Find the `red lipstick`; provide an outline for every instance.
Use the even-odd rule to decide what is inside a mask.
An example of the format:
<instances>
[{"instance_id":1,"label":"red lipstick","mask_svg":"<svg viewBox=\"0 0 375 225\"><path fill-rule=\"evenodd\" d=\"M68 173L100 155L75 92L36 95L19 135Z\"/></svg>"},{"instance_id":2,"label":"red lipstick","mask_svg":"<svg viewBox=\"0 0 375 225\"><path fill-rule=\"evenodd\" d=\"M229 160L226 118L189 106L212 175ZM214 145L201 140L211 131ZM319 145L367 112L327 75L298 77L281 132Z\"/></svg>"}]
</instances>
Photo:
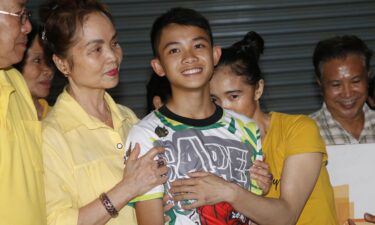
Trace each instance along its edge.
<instances>
[{"instance_id":1,"label":"red lipstick","mask_svg":"<svg viewBox=\"0 0 375 225\"><path fill-rule=\"evenodd\" d=\"M111 70L106 73L107 75L112 77L117 76L119 72L118 69L119 68L115 68Z\"/></svg>"}]
</instances>

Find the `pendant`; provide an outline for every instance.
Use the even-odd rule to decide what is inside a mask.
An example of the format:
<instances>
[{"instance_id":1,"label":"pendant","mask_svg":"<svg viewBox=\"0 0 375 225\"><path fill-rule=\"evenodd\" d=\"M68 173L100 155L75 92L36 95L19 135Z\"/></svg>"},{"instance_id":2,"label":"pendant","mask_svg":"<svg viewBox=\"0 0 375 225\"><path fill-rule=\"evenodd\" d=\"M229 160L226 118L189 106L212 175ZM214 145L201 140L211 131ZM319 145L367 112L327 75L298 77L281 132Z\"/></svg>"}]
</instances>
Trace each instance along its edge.
<instances>
[{"instance_id":1,"label":"pendant","mask_svg":"<svg viewBox=\"0 0 375 225\"><path fill-rule=\"evenodd\" d=\"M161 137L166 137L168 134L169 133L167 129L164 127L157 126L155 129L155 133L156 133L158 137L163 138Z\"/></svg>"}]
</instances>

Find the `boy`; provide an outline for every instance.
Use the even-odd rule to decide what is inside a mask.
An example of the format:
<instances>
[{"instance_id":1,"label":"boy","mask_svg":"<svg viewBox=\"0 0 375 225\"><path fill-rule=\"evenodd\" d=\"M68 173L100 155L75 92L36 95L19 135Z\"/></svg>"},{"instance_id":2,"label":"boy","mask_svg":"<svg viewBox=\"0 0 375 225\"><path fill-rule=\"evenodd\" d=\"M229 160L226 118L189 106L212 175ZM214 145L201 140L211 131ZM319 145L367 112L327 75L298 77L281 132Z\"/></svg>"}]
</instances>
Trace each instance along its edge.
<instances>
[{"instance_id":1,"label":"boy","mask_svg":"<svg viewBox=\"0 0 375 225\"><path fill-rule=\"evenodd\" d=\"M166 160L169 169L167 182L165 186L167 194L172 182L179 179L188 177L188 173L200 170L207 171L239 185L258 194L262 193L256 184L250 180L249 169L255 159L261 159L262 155L258 128L253 121L246 117L216 106L210 99L209 86L209 81L213 73L214 65L218 62L222 49L213 46L212 34L208 21L201 15L194 10L182 8L173 8L155 21L151 33L151 42L155 59L151 59L151 65L156 73L161 77L166 76L170 83L172 94L164 106L148 115L139 123L132 128L128 137L126 150L133 144L140 143L142 154L151 147L157 145L165 147L166 151L162 157ZM168 212L171 219L170 224L182 225L193 224L251 224L249 220L232 208L229 204L224 202L211 206L206 206L193 210L185 210L181 207L192 202L175 202L175 206ZM140 225L150 224L155 225L163 224L162 196L164 192L163 185L133 200L136 204L137 219Z\"/></svg>"}]
</instances>

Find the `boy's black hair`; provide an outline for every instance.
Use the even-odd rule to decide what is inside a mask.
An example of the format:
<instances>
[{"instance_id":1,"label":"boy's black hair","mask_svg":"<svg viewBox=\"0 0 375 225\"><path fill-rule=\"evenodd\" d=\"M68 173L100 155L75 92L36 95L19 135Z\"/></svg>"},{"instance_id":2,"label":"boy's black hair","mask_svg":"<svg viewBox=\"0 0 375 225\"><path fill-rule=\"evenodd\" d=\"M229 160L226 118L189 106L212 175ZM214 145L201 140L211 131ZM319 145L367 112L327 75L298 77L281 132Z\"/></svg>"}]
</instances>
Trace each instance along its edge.
<instances>
[{"instance_id":1,"label":"boy's black hair","mask_svg":"<svg viewBox=\"0 0 375 225\"><path fill-rule=\"evenodd\" d=\"M170 84L168 80L165 76L161 77L159 76L154 72L153 72L149 81L146 86L147 94L147 113L148 113L155 109L155 108L153 104L153 99L156 95L160 97L163 104L165 104L170 96L171 96L171 89Z\"/></svg>"},{"instance_id":2,"label":"boy's black hair","mask_svg":"<svg viewBox=\"0 0 375 225\"><path fill-rule=\"evenodd\" d=\"M316 47L313 56L313 62L314 66L315 74L319 81L320 81L322 77L321 70L320 66L324 63L330 60L340 58L346 58L348 55L353 54L359 55L363 57L364 63L368 72L370 68L370 63L372 52L367 46L361 39L354 35L345 35L343 36L336 36L332 38L326 39L319 42Z\"/></svg>"},{"instance_id":3,"label":"boy's black hair","mask_svg":"<svg viewBox=\"0 0 375 225\"><path fill-rule=\"evenodd\" d=\"M213 40L211 28L207 19L202 15L193 9L178 7L176 8L172 8L165 13L161 15L154 21L150 35L152 48L154 57L159 57L158 51L158 47L162 30L170 24L174 24L190 26L194 26L198 27L202 29L209 35L212 46L213 44Z\"/></svg>"}]
</instances>

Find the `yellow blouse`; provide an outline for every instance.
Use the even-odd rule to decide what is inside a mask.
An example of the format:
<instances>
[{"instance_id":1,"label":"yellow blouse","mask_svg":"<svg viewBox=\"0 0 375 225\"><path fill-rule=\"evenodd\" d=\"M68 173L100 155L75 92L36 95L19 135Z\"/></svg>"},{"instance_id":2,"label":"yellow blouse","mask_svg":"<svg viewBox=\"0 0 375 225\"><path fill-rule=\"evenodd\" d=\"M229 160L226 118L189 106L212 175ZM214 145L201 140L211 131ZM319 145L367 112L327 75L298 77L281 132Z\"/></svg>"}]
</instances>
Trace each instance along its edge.
<instances>
[{"instance_id":1,"label":"yellow blouse","mask_svg":"<svg viewBox=\"0 0 375 225\"><path fill-rule=\"evenodd\" d=\"M39 104L42 106L43 110L41 119L44 119L47 115L47 114L50 110L50 106L49 106L47 101L45 99L41 98L39 99L38 100Z\"/></svg>"},{"instance_id":2,"label":"yellow blouse","mask_svg":"<svg viewBox=\"0 0 375 225\"><path fill-rule=\"evenodd\" d=\"M105 99L111 110L114 128L109 127L97 119L87 114L81 106L65 90L58 98L56 103L43 121L43 152L45 171L45 177L47 209L47 224L70 225L77 224L79 208L98 198L100 194L111 189L122 179L124 166L123 160L124 146L128 132L132 125L138 121L137 117L129 108L116 104L106 92ZM118 225L122 224L131 225L137 225L134 208L126 206L119 212L119 217L110 220L107 224L112 225Z\"/></svg>"},{"instance_id":3,"label":"yellow blouse","mask_svg":"<svg viewBox=\"0 0 375 225\"><path fill-rule=\"evenodd\" d=\"M6 70L0 70L0 224L15 225L41 225L46 224L46 219L43 174L43 166L41 148L41 124L37 117L37 113L28 88L21 74L15 69L10 69Z\"/></svg>"}]
</instances>

